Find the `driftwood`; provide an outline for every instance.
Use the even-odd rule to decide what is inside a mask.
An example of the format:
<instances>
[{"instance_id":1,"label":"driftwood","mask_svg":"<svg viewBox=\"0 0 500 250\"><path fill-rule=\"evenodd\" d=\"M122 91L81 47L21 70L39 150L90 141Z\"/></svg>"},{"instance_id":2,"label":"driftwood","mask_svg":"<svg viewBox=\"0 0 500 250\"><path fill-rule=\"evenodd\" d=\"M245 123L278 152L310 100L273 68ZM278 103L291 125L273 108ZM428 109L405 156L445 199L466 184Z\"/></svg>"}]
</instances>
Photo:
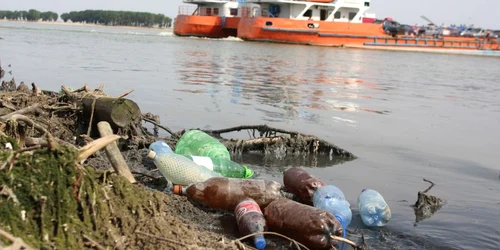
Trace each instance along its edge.
<instances>
[{"instance_id":1,"label":"driftwood","mask_svg":"<svg viewBox=\"0 0 500 250\"><path fill-rule=\"evenodd\" d=\"M315 136L303 134L298 132L285 130L271 127L264 125L247 125L218 130L202 130L205 132L219 138L223 144L227 147L229 151L235 154L240 154L254 151L263 153L266 155L276 155L279 159L287 156L310 155L316 156L323 155L334 157L340 157L348 159L356 159L357 157L351 153L334 145L322 140ZM225 139L220 136L225 133L247 130L251 138L246 140L238 139Z\"/></svg>"},{"instance_id":2,"label":"driftwood","mask_svg":"<svg viewBox=\"0 0 500 250\"><path fill-rule=\"evenodd\" d=\"M139 124L141 119L141 112L138 105L134 101L124 98L98 97L89 96L82 99L83 107L83 113L86 118L94 124L104 121L108 122L113 129L125 128L133 124Z\"/></svg>"},{"instance_id":3,"label":"driftwood","mask_svg":"<svg viewBox=\"0 0 500 250\"><path fill-rule=\"evenodd\" d=\"M128 179L131 183L135 183L136 181L122 155L116 143L117 142L112 142L105 147L106 154L113 167L115 171L123 176ZM113 135L113 132L109 124L109 123L103 121L98 123L98 129L101 136L102 137Z\"/></svg>"},{"instance_id":4,"label":"driftwood","mask_svg":"<svg viewBox=\"0 0 500 250\"><path fill-rule=\"evenodd\" d=\"M426 193L436 185L433 182L424 178L423 180L431 184L431 186L425 190L418 192L418 199L414 205L415 215L416 216L415 225L419 222L425 219L429 218L442 207L445 203L445 201L435 196Z\"/></svg>"}]
</instances>

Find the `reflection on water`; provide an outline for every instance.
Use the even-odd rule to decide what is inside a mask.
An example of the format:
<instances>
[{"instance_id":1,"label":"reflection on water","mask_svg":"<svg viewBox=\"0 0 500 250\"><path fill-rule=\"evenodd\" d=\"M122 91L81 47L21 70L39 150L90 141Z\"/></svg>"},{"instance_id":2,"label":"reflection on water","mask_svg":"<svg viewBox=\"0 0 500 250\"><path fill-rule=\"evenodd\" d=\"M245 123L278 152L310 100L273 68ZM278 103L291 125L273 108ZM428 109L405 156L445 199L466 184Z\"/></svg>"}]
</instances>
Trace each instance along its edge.
<instances>
[{"instance_id":1,"label":"reflection on water","mask_svg":"<svg viewBox=\"0 0 500 250\"><path fill-rule=\"evenodd\" d=\"M248 105L253 101L278 109L259 108L255 109L265 114L265 121L301 120L313 123L318 122L319 116L310 110L334 110L344 112L367 112L377 114L388 114L392 111L367 107L357 100L362 99L372 99L373 97L367 94L367 89L376 90L385 90L374 82L368 82L352 76L361 74L363 70L359 58L353 57L354 64L347 71L337 70L329 70L335 62L327 59L323 56L319 56L317 61L312 65L304 65L307 70L291 72L289 67L296 66L291 62L270 57L257 57L244 54L225 57L196 50L188 50L181 56L180 65L176 71L182 84L186 85L186 89L174 89L178 91L199 94L210 92L214 95L217 91L211 89L210 84L230 87L231 105ZM334 122L344 122L350 126L356 123L356 120L337 117L333 117ZM192 86L201 86L198 89Z\"/></svg>"}]
</instances>

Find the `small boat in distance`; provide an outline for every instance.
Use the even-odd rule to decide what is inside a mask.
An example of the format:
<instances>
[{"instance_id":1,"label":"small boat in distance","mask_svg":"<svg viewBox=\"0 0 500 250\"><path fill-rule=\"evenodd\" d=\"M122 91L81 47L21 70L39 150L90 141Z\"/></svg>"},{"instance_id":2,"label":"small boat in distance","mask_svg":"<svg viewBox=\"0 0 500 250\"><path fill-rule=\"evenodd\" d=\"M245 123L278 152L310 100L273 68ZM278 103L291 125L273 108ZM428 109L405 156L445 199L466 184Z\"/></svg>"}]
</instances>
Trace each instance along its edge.
<instances>
[{"instance_id":1,"label":"small boat in distance","mask_svg":"<svg viewBox=\"0 0 500 250\"><path fill-rule=\"evenodd\" d=\"M237 36L243 40L314 45L371 49L397 50L427 52L435 52L461 54L488 55L500 55L500 49L497 39L488 37L484 38L451 36L400 35L400 26L390 18L386 18L380 23L374 22L375 16L367 13L371 4L371 0L246 0L247 3L257 3L258 7L241 6L241 12L245 14L240 18L237 30Z\"/></svg>"},{"instance_id":2,"label":"small boat in distance","mask_svg":"<svg viewBox=\"0 0 500 250\"><path fill-rule=\"evenodd\" d=\"M244 0L183 0L183 3L194 4L196 5L180 6L178 15L175 20L174 25L174 34L178 36L190 36L214 38L226 38L230 36L237 37L237 29L241 15L246 13L241 13L240 5L244 5L249 8L259 6L256 4L246 4Z\"/></svg>"}]
</instances>

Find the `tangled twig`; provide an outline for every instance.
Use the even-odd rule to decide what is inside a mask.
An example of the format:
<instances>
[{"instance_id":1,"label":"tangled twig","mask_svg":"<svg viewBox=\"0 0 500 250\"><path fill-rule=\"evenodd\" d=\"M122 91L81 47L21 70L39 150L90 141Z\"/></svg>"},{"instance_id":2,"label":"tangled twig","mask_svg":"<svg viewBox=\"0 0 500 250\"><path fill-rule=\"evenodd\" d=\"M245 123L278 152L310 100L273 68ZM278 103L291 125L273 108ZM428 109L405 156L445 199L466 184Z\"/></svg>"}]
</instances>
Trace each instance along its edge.
<instances>
[{"instance_id":1,"label":"tangled twig","mask_svg":"<svg viewBox=\"0 0 500 250\"><path fill-rule=\"evenodd\" d=\"M0 236L2 236L8 240L12 242L12 245L8 247L11 249L18 249L29 250L34 249L29 246L20 238L15 237L11 234L1 229L0 230Z\"/></svg>"},{"instance_id":2,"label":"tangled twig","mask_svg":"<svg viewBox=\"0 0 500 250\"><path fill-rule=\"evenodd\" d=\"M429 180L424 178L423 181L426 182L430 183L432 185L429 187L424 191L423 192L424 194L428 192L429 190L433 188L434 185L435 187L435 183Z\"/></svg>"},{"instance_id":3,"label":"tangled twig","mask_svg":"<svg viewBox=\"0 0 500 250\"><path fill-rule=\"evenodd\" d=\"M359 245L354 242L348 239L341 237L333 235L329 236L334 240L341 241L339 242L344 242L354 247L355 248L359 247L357 246Z\"/></svg>"},{"instance_id":4,"label":"tangled twig","mask_svg":"<svg viewBox=\"0 0 500 250\"><path fill-rule=\"evenodd\" d=\"M142 118L143 120L159 127L171 134L172 136L176 136L169 128L160 124L159 124L151 119L148 118L144 116L142 116Z\"/></svg>"},{"instance_id":5,"label":"tangled twig","mask_svg":"<svg viewBox=\"0 0 500 250\"><path fill-rule=\"evenodd\" d=\"M307 250L309 250L309 248L298 242L297 241L286 236L275 232L256 232L258 233L253 233L242 237L235 240L235 241L239 242L240 241L256 235L263 234L263 235L265 234L279 236L288 240L292 242L299 250L303 248Z\"/></svg>"}]
</instances>

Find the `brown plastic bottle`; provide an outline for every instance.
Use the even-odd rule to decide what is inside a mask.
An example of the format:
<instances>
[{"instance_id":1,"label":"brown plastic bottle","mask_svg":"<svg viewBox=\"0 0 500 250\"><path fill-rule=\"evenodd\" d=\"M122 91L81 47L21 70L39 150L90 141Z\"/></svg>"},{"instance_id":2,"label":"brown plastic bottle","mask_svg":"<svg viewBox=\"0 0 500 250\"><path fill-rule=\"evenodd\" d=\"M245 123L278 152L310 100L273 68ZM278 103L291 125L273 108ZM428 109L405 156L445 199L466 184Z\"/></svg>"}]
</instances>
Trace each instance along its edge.
<instances>
[{"instance_id":1,"label":"brown plastic bottle","mask_svg":"<svg viewBox=\"0 0 500 250\"><path fill-rule=\"evenodd\" d=\"M245 198L236 205L234 212L239 230L240 234L244 236L254 233L263 232L266 230L266 221L262 212L258 204L251 198ZM252 237L255 247L260 250L265 248L266 244L266 241L262 234L258 234Z\"/></svg>"},{"instance_id":2,"label":"brown plastic bottle","mask_svg":"<svg viewBox=\"0 0 500 250\"><path fill-rule=\"evenodd\" d=\"M309 205L313 205L312 200L313 194L316 189L325 185L323 181L311 175L303 169L299 167L293 167L285 171L283 178L284 184L286 191L294 194L303 203Z\"/></svg>"},{"instance_id":3,"label":"brown plastic bottle","mask_svg":"<svg viewBox=\"0 0 500 250\"><path fill-rule=\"evenodd\" d=\"M342 226L334 216L323 210L311 206L305 205L289 199L281 198L270 203L264 210L264 214L267 226L270 231L281 233L294 239L312 249L330 249L338 243L330 237L331 235L342 236L343 231Z\"/></svg>"},{"instance_id":4,"label":"brown plastic bottle","mask_svg":"<svg viewBox=\"0 0 500 250\"><path fill-rule=\"evenodd\" d=\"M281 197L280 188L281 190L281 184L275 181L258 179L246 179L219 177L213 177L203 182L194 183L185 188L181 185L174 185L174 194L182 194L209 207L214 208L230 210L234 210L237 204L243 199L248 197L254 199L255 201L262 209L271 202Z\"/></svg>"}]
</instances>

